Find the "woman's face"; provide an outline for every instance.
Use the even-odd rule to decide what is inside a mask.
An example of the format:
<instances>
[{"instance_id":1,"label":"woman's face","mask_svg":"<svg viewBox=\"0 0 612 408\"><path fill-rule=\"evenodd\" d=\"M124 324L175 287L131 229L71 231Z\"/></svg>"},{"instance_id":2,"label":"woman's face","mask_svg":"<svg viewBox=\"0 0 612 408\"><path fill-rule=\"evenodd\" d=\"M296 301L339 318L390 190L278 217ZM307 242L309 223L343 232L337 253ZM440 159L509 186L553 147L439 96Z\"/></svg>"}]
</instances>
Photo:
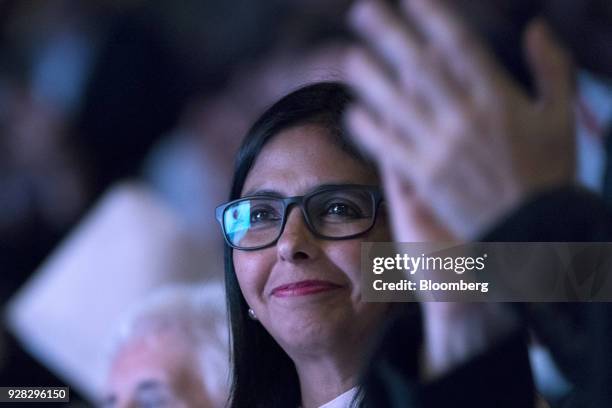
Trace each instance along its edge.
<instances>
[{"instance_id":1,"label":"woman's face","mask_svg":"<svg viewBox=\"0 0 612 408\"><path fill-rule=\"evenodd\" d=\"M299 207L293 206L288 213L285 228L276 245L255 251L233 250L234 267L243 295L260 322L290 356L335 346L360 345L375 328L388 305L362 302L360 287L360 242L365 241L386 241L390 239L385 220L379 215L374 228L366 234L357 238L335 241L318 239L309 231ZM262 191L273 191L284 197L304 195L325 184L355 184L378 185L378 180L372 171L336 146L327 130L317 125L302 125L282 131L266 145L256 160L244 184L242 196L255 194ZM301 290L285 290L287 284L291 288L301 287Z\"/></svg>"}]
</instances>

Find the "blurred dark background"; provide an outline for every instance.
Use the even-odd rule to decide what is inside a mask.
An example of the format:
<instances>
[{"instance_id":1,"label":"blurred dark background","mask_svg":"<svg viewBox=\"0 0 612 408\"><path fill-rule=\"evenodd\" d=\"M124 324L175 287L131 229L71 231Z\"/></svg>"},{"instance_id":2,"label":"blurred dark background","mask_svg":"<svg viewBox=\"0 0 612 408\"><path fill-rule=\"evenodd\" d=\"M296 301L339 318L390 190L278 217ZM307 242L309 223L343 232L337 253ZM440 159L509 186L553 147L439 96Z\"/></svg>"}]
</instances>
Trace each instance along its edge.
<instances>
[{"instance_id":1,"label":"blurred dark background","mask_svg":"<svg viewBox=\"0 0 612 408\"><path fill-rule=\"evenodd\" d=\"M341 54L349 35L345 30L345 16L350 0L270 0L265 2L193 0L174 2L159 0L58 0L38 1L0 0L0 307L4 307L113 184L130 177L145 181L180 215L203 246L217 248L218 240L211 209L227 195L234 151L249 124L267 104L297 86L316 79L341 79ZM455 6L488 41L498 56L528 88L529 78L520 47L521 30L531 17L545 15L571 50L581 68L597 77L586 76L585 95L582 105L582 132L586 134L582 173L586 184L597 190L601 186L601 167L592 167L602 156L607 111L598 108L599 94L587 92L602 76L612 77L612 8L609 0L467 1L454 2ZM21 340L3 326L0 336L0 385L66 385L66 377L59 377L24 348ZM93 395L79 395L74 389L72 406L91 403Z\"/></svg>"}]
</instances>

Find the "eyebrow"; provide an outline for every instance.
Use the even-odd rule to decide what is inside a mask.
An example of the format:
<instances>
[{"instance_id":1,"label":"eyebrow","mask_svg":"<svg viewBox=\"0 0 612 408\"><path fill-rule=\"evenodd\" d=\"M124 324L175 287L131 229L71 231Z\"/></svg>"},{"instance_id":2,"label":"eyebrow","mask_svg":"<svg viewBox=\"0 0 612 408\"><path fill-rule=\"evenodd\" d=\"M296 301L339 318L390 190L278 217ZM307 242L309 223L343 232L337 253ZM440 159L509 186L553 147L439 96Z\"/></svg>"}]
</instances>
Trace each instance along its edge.
<instances>
[{"instance_id":1,"label":"eyebrow","mask_svg":"<svg viewBox=\"0 0 612 408\"><path fill-rule=\"evenodd\" d=\"M283 196L281 193L276 190L266 189L252 189L248 191L241 197L256 196L272 196L282 198Z\"/></svg>"},{"instance_id":2,"label":"eyebrow","mask_svg":"<svg viewBox=\"0 0 612 408\"><path fill-rule=\"evenodd\" d=\"M255 188L249 190L240 197L242 198L252 196L271 196L281 198L286 197L278 191L271 189L259 189ZM361 184L352 182L343 182L341 181L337 182L320 184L310 189L301 195L306 195L323 189L336 186L343 185L349 186L354 185L363 185Z\"/></svg>"}]
</instances>

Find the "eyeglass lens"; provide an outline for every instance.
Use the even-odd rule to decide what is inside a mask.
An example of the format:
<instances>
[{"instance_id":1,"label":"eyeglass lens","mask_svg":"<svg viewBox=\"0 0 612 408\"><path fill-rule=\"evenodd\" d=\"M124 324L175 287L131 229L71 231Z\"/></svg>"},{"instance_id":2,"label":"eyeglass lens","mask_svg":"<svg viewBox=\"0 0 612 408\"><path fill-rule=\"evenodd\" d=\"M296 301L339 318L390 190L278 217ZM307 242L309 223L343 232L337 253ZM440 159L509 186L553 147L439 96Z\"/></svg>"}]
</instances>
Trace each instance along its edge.
<instances>
[{"instance_id":1,"label":"eyeglass lens","mask_svg":"<svg viewBox=\"0 0 612 408\"><path fill-rule=\"evenodd\" d=\"M359 234L368 230L371 226L375 209L375 204L369 192L357 189L345 189L334 191L323 191L309 197L305 203L306 213L311 225L315 232L324 237L331 238L338 238L347 237ZM252 248L270 244L276 240L282 232L283 220L285 210L282 199L265 197L241 200L226 208L223 215L223 220L226 234L232 245L244 248Z\"/></svg>"}]
</instances>

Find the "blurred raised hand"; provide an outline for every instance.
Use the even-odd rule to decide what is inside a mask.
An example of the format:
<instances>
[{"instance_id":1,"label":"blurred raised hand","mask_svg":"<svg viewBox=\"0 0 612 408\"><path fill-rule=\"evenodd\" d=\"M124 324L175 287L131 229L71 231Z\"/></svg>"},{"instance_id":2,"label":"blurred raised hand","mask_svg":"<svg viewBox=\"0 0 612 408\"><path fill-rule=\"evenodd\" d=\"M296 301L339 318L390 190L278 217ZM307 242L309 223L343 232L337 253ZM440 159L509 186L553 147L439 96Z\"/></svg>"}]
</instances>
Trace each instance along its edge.
<instances>
[{"instance_id":1,"label":"blurred raised hand","mask_svg":"<svg viewBox=\"0 0 612 408\"><path fill-rule=\"evenodd\" d=\"M399 14L383 2L369 0L358 2L351 11L349 21L368 46L356 46L346 57L347 79L358 94L359 101L347 114L347 124L353 135L378 161L385 175L393 175L396 193L390 203L396 240L413 240L420 233L401 219L406 219L405 211L418 202L422 212L428 212L434 229L439 232L441 226L455 239L473 240L532 194L573 182L574 169L573 110L573 84L570 58L543 21L532 21L524 32L524 48L536 87L534 97L516 83L496 61L481 41L440 0L402 0ZM428 240L427 232L420 240Z\"/></svg>"}]
</instances>

